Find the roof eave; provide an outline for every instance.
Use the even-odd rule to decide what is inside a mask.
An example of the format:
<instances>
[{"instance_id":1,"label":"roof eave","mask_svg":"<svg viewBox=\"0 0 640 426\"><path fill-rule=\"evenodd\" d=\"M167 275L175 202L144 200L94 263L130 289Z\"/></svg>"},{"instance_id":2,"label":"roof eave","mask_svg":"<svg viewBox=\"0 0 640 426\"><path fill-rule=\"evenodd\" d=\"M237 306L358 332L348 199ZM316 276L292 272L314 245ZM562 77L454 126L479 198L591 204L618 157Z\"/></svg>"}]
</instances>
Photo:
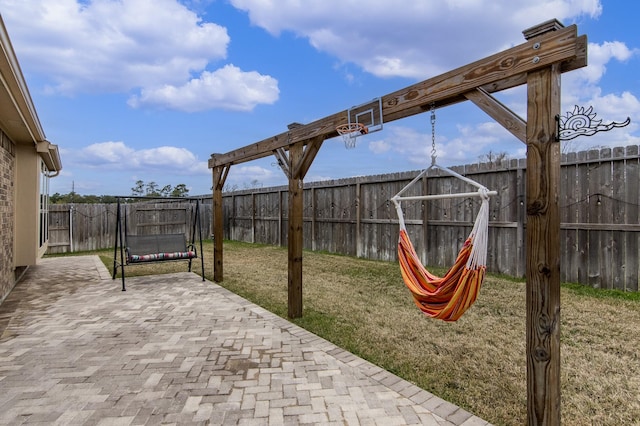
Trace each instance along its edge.
<instances>
[{"instance_id":1,"label":"roof eave","mask_svg":"<svg viewBox=\"0 0 640 426\"><path fill-rule=\"evenodd\" d=\"M36 144L46 139L45 135L40 122L17 58L1 15L0 16L0 103L2 107L2 119L0 123L4 132L17 144Z\"/></svg>"}]
</instances>

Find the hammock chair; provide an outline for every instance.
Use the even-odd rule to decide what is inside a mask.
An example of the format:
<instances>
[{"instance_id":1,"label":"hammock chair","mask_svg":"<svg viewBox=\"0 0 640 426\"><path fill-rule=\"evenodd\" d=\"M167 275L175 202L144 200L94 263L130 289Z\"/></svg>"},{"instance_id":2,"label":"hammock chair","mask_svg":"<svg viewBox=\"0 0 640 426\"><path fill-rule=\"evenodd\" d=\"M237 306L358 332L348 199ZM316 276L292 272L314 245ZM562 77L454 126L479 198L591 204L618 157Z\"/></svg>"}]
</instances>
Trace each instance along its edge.
<instances>
[{"instance_id":1,"label":"hammock chair","mask_svg":"<svg viewBox=\"0 0 640 426\"><path fill-rule=\"evenodd\" d=\"M410 291L417 306L426 316L447 321L456 321L476 300L486 271L489 207L489 195L496 195L497 191L490 191L484 186L447 168L436 164L434 127L435 123L435 114L432 106L432 165L423 171L391 199L395 205L400 227L398 247L398 255L401 273L404 281ZM480 197L481 205L472 230L460 250L454 263L442 278L431 273L423 266L407 232L402 209L402 201L428 200L467 197ZM402 195L432 169L437 169L451 176L462 180L477 188L475 192L411 196Z\"/></svg>"}]
</instances>

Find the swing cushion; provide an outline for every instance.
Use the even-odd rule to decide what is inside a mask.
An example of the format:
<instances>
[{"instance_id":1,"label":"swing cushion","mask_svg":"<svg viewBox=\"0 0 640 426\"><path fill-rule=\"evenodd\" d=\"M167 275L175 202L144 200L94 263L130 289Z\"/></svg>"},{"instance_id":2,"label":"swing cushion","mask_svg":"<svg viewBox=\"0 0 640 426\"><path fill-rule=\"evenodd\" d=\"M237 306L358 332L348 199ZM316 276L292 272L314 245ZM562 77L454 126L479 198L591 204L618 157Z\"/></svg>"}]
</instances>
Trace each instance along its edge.
<instances>
[{"instance_id":1,"label":"swing cushion","mask_svg":"<svg viewBox=\"0 0 640 426\"><path fill-rule=\"evenodd\" d=\"M197 258L197 253L193 245L187 245L184 234L165 234L161 235L145 235L127 236L127 245L126 249L127 257L127 263L135 263L159 261L171 260L190 259Z\"/></svg>"}]
</instances>

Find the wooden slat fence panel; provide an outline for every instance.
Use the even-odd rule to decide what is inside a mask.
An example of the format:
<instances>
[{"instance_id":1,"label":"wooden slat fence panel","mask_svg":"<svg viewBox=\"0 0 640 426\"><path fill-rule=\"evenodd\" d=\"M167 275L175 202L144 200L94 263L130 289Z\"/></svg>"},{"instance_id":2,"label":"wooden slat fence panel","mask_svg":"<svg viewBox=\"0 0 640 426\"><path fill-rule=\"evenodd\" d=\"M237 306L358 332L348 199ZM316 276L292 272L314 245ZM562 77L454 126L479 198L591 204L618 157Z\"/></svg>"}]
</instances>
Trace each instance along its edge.
<instances>
[{"instance_id":1,"label":"wooden slat fence panel","mask_svg":"<svg viewBox=\"0 0 640 426\"><path fill-rule=\"evenodd\" d=\"M563 154L560 185L561 243L561 277L563 281L577 282L597 287L638 292L640 236L640 157L638 145L619 148L608 148ZM305 249L326 251L372 259L395 261L398 232L397 216L390 198L415 177L419 171L409 171L389 174L311 183L305 186L303 215ZM454 167L456 171L500 192L490 203L490 216L488 270L521 278L525 272L524 236L526 231L525 192L525 160L519 159L498 163L485 163ZM403 202L407 229L417 252L426 265L447 267L452 264L475 219L481 202L475 198ZM288 229L288 187L276 187L223 193L224 239L286 246ZM113 247L115 223L115 205L51 205L50 216L49 252L88 250ZM131 217L137 222L137 232L183 231L187 206L148 203ZM405 194L469 192L470 188L466 183L437 171L432 171ZM211 237L212 204L209 198L200 205L204 238ZM69 221L71 217L73 241L69 241Z\"/></svg>"},{"instance_id":2,"label":"wooden slat fence panel","mask_svg":"<svg viewBox=\"0 0 640 426\"><path fill-rule=\"evenodd\" d=\"M72 242L71 225L70 221L71 217L69 205L60 205L52 204L49 209L49 234L48 253L66 253L72 251L71 240Z\"/></svg>"},{"instance_id":3,"label":"wooden slat fence panel","mask_svg":"<svg viewBox=\"0 0 640 426\"><path fill-rule=\"evenodd\" d=\"M112 246L114 241L116 205L104 204L86 204L56 205L50 205L49 224L50 228L48 253L62 253L95 250Z\"/></svg>"},{"instance_id":4,"label":"wooden slat fence panel","mask_svg":"<svg viewBox=\"0 0 640 426\"><path fill-rule=\"evenodd\" d=\"M279 192L268 192L266 193L258 193L254 194L254 201L255 217L254 221L255 235L255 243L274 245L279 245L279 229L278 222L280 218L281 207L279 201Z\"/></svg>"},{"instance_id":5,"label":"wooden slat fence panel","mask_svg":"<svg viewBox=\"0 0 640 426\"><path fill-rule=\"evenodd\" d=\"M397 173L388 176L384 181L380 176L362 179L360 186L360 233L362 241L360 257L377 260L395 260L399 230L397 222L397 217L394 205L389 199L413 179L415 174ZM413 222L415 214L420 215L419 219L421 223L420 203L412 203L407 209L407 228L409 235L414 236ZM422 239L420 235L415 244L422 246L421 241ZM405 195L412 195L413 187Z\"/></svg>"},{"instance_id":6,"label":"wooden slat fence panel","mask_svg":"<svg viewBox=\"0 0 640 426\"><path fill-rule=\"evenodd\" d=\"M640 209L638 200L640 200L640 154L637 146L630 146L626 148L625 173L625 180L627 189L624 200L626 215L625 224L640 224ZM623 286L624 290L635 291L639 291L640 283L640 232L625 232L625 251L623 268L619 272L623 279Z\"/></svg>"},{"instance_id":7,"label":"wooden slat fence panel","mask_svg":"<svg viewBox=\"0 0 640 426\"><path fill-rule=\"evenodd\" d=\"M627 213L626 209L627 205L625 197L625 188L621 185L617 185L616 182L625 182L626 160L612 162L611 178L613 183L611 190L612 202L611 223L627 223ZM625 264L626 250L625 237L625 233L618 230L613 230L612 233L610 272L604 282L611 282L612 287L619 290L625 290L625 277L616 271L623 271ZM624 156L624 148L615 148L612 153L612 158L618 158Z\"/></svg>"},{"instance_id":8,"label":"wooden slat fence panel","mask_svg":"<svg viewBox=\"0 0 640 426\"><path fill-rule=\"evenodd\" d=\"M356 221L357 201L356 184L338 186L305 190L305 207L304 212L305 224L314 225L308 229L310 237L305 239L305 248L344 254L355 256L356 252L355 238L356 232Z\"/></svg>"},{"instance_id":9,"label":"wooden slat fence panel","mask_svg":"<svg viewBox=\"0 0 640 426\"><path fill-rule=\"evenodd\" d=\"M113 247L115 243L116 215L116 204L52 204L50 208L49 221L50 227L48 254L98 250ZM191 235L193 222L191 208L195 208L195 203L132 203L127 205L127 228L130 235L141 235L163 233L178 233L183 232L188 239ZM208 238L211 233L211 204L201 204L200 216L203 238Z\"/></svg>"},{"instance_id":10,"label":"wooden slat fence panel","mask_svg":"<svg viewBox=\"0 0 640 426\"><path fill-rule=\"evenodd\" d=\"M560 203L560 217L561 223L576 223L578 220L578 211L576 207L580 200L582 195L577 185L579 180L578 174L578 166L576 162L576 153L569 153L565 157L566 164L561 168L560 179L561 190L563 194L564 204ZM579 230L567 229L562 231L564 235L561 239L561 253L564 253L564 258L560 265L561 269L561 276L568 277L574 277L574 281L578 281L578 265L580 261L579 252L580 248L579 241Z\"/></svg>"}]
</instances>

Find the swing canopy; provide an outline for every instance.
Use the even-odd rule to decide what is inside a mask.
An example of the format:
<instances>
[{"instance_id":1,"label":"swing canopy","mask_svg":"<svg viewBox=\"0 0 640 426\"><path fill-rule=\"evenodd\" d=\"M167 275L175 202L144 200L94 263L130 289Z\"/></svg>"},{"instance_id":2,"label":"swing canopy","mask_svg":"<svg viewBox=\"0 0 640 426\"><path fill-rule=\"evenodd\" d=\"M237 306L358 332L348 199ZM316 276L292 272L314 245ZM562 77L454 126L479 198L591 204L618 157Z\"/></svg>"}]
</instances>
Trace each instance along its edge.
<instances>
[{"instance_id":1,"label":"swing canopy","mask_svg":"<svg viewBox=\"0 0 640 426\"><path fill-rule=\"evenodd\" d=\"M397 194L391 199L395 205L400 225L398 248L398 255L401 273L404 281L419 309L427 316L446 321L456 321L475 301L479 293L486 269L489 207L489 196L498 193L494 191L489 191L486 187L447 168L438 166L434 163L431 168L437 168L478 188L477 192L466 193L412 196L401 196L405 191L422 177L429 169L423 171ZM456 197L480 197L481 205L472 230L460 250L454 263L443 277L439 277L429 272L421 262L407 233L401 202L408 200L421 200L451 198Z\"/></svg>"}]
</instances>

